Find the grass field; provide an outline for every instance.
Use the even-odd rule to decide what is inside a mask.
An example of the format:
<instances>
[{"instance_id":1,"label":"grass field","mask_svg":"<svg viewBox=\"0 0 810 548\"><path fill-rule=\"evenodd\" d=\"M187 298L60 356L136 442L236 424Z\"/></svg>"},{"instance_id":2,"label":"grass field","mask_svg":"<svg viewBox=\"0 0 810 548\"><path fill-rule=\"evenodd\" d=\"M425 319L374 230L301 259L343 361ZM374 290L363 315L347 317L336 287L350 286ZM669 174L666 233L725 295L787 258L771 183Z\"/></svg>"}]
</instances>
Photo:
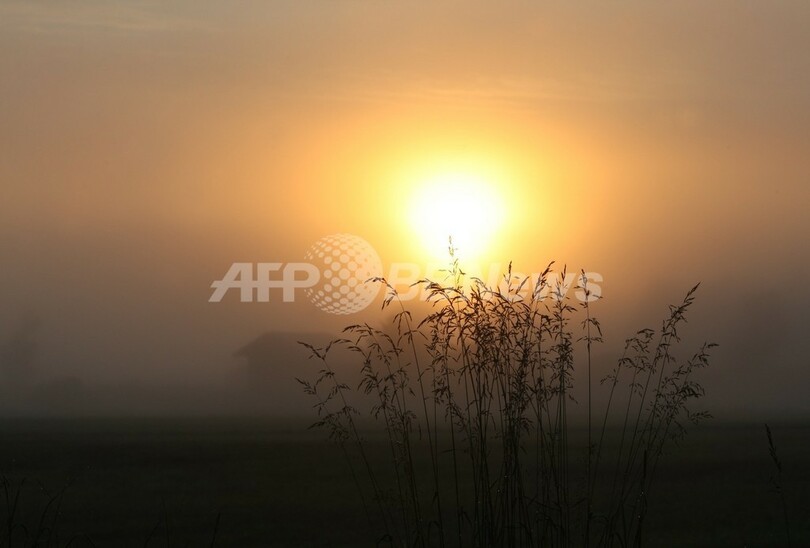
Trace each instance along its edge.
<instances>
[{"instance_id":1,"label":"grass field","mask_svg":"<svg viewBox=\"0 0 810 548\"><path fill-rule=\"evenodd\" d=\"M307 422L251 419L81 419L61 420L7 419L0 423L0 466L8 481L10 500L0 494L0 538L6 546L8 514L18 487L21 496L13 522L35 532L41 523L55 523L60 546L75 538L73 546L92 545L77 535L86 535L96 546L209 546L214 539L217 546L372 546L376 537L364 515L354 484L338 450L324 440L323 432L306 430ZM763 425L730 425L708 424L693 429L687 439L664 458L653 488L645 546L785 546L784 520L778 496L769 480L774 472ZM772 428L782 464L793 546L810 545L810 424L772 424ZM22 528L16 528L15 537L21 539Z\"/></svg>"}]
</instances>

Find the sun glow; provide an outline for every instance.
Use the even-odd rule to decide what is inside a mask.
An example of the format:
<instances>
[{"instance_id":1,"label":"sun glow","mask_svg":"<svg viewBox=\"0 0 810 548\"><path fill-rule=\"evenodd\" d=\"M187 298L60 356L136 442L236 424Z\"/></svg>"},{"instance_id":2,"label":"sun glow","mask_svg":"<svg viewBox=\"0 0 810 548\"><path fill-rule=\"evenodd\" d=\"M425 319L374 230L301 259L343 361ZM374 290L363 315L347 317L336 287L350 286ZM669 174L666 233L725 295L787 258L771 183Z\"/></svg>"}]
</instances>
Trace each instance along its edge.
<instances>
[{"instance_id":1,"label":"sun glow","mask_svg":"<svg viewBox=\"0 0 810 548\"><path fill-rule=\"evenodd\" d=\"M503 206L501 198L493 184L474 174L453 172L433 176L424 181L413 198L410 210L410 224L419 237L426 252L434 259L441 261L447 260L449 238L462 261L475 261L481 259L496 235L503 221Z\"/></svg>"}]
</instances>

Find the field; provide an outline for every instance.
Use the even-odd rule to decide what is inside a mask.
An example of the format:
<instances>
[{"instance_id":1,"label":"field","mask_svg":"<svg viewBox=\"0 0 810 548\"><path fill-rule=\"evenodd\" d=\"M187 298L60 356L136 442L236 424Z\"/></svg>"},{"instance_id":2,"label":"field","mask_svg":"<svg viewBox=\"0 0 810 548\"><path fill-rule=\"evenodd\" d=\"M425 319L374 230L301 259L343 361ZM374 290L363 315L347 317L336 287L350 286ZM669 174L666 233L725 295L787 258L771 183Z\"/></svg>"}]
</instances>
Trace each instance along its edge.
<instances>
[{"instance_id":1,"label":"field","mask_svg":"<svg viewBox=\"0 0 810 548\"><path fill-rule=\"evenodd\" d=\"M251 419L7 419L0 423L0 466L7 480L6 497L0 492L1 518L4 525L19 491L13 536L22 539L25 527L31 536L54 527L60 547L73 539L73 546L260 546L373 546L376 537L363 513L354 483L337 448L325 441L323 432L306 430L307 422ZM775 473L763 425L708 424L693 428L686 440L667 454L655 476L645 546L785 546L785 524L779 498L769 479ZM772 424L776 447L784 469L782 479L788 507L792 545L810 545L809 501L810 485L810 424ZM6 525L0 526L0 538L5 546L8 533Z\"/></svg>"}]
</instances>

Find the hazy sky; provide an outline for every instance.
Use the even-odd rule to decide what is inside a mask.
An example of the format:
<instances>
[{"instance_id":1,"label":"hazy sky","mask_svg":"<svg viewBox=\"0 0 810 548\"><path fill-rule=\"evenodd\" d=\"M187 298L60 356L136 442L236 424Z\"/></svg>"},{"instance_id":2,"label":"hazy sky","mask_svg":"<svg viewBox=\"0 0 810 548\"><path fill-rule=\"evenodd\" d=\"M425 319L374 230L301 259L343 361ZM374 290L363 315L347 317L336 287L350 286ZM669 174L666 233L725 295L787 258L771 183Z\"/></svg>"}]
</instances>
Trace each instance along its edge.
<instances>
[{"instance_id":1,"label":"hazy sky","mask_svg":"<svg viewBox=\"0 0 810 548\"><path fill-rule=\"evenodd\" d=\"M658 324L667 307L698 281L704 282L689 326L690 336L721 343L710 379L708 406L737 411L808 412L808 249L810 194L810 29L810 5L804 2L555 3L425 2L2 2L0 16L0 342L10 340L35 317L36 382L73 376L88 386L121 383L206 384L232 375L240 362L233 353L265 331L328 333L356 320L378 321L378 304L355 316L326 315L301 295L295 303L208 302L211 282L223 276L232 262L300 262L310 245L324 235L343 232L364 237L378 252L383 263L428 261L409 208L433 174L457 169L481 174L496 191L506 217L480 261L514 263L521 272L539 270L551 260L603 274L603 300L598 306L610 345L620 344L635 328Z\"/></svg>"}]
</instances>

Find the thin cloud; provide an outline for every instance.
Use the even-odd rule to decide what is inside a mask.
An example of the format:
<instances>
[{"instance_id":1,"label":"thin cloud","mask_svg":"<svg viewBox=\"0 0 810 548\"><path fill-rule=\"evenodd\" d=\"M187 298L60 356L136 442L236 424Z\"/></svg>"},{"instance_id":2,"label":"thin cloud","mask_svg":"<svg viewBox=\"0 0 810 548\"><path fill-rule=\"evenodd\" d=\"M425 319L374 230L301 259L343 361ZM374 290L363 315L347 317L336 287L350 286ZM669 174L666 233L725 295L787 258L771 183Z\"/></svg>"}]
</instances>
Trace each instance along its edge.
<instances>
[{"instance_id":1,"label":"thin cloud","mask_svg":"<svg viewBox=\"0 0 810 548\"><path fill-rule=\"evenodd\" d=\"M93 3L59 3L47 4L24 2L11 2L0 5L0 26L37 34L107 33L111 32L126 33L142 33L165 32L181 30L213 30L208 23L186 17L180 17L166 12L159 3L140 3L136 4L103 2Z\"/></svg>"}]
</instances>

